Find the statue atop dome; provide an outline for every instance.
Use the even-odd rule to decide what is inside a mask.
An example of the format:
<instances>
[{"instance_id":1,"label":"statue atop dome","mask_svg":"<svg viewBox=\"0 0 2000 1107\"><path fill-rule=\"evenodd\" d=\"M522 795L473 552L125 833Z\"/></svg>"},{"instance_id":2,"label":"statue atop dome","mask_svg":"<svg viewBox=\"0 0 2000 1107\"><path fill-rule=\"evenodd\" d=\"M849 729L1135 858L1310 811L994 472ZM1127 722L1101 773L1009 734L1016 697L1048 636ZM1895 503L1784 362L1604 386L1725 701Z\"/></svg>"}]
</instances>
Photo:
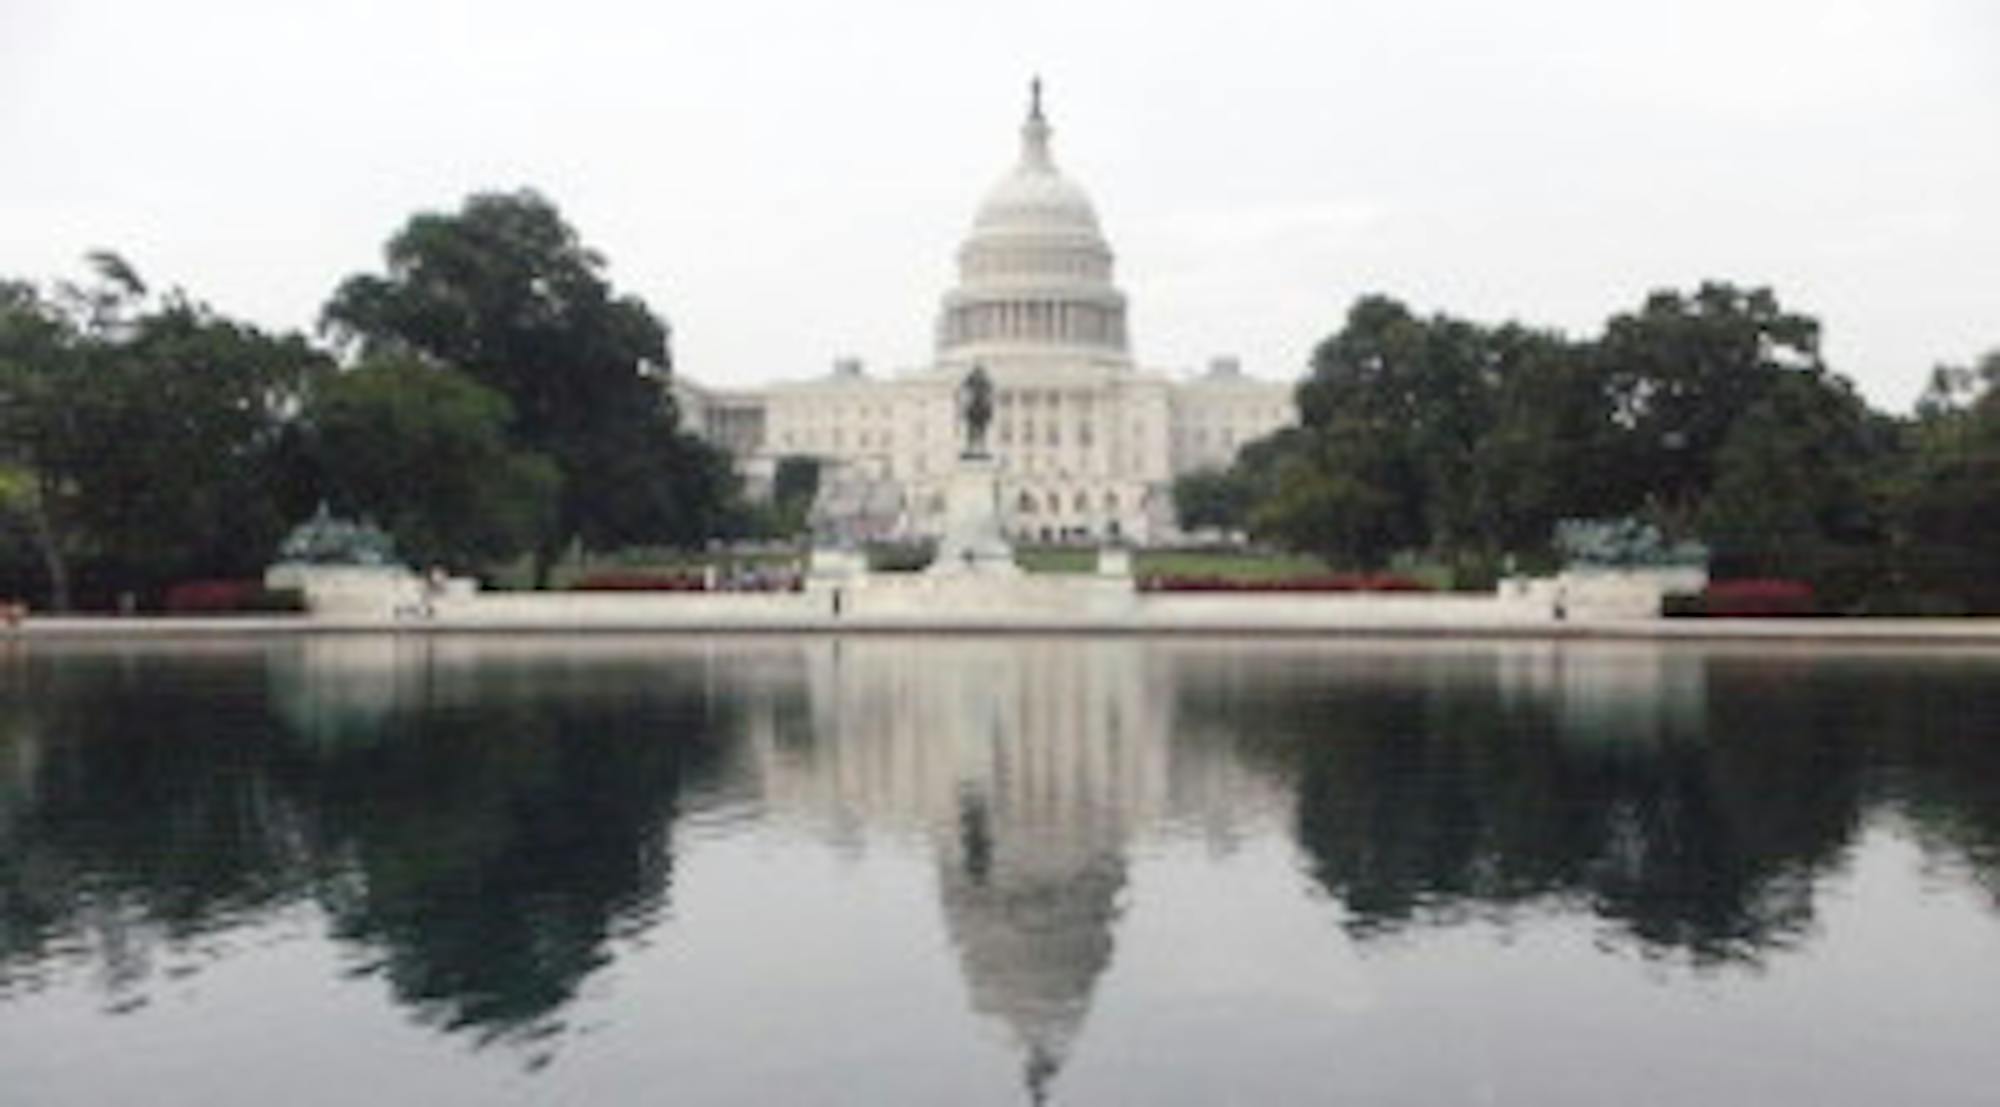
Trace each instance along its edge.
<instances>
[{"instance_id":1,"label":"statue atop dome","mask_svg":"<svg viewBox=\"0 0 2000 1107\"><path fill-rule=\"evenodd\" d=\"M1049 148L1049 139L1052 130L1043 111L1041 78L1037 76L1031 80L1031 99L1029 115L1022 128L1022 167L1035 171L1054 172L1054 167Z\"/></svg>"}]
</instances>

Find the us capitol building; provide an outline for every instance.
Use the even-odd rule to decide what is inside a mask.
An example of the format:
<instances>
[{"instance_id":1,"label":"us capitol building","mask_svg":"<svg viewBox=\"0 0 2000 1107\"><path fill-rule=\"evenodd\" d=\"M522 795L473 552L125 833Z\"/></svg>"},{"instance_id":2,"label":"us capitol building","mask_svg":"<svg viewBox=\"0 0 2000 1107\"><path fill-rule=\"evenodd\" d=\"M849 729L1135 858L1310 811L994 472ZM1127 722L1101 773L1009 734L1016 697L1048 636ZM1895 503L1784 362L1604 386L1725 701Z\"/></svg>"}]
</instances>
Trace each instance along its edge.
<instances>
[{"instance_id":1,"label":"us capitol building","mask_svg":"<svg viewBox=\"0 0 2000 1107\"><path fill-rule=\"evenodd\" d=\"M956 391L975 366L984 367L994 386L989 446L1000 464L1002 527L1015 540L1161 542L1177 537L1170 486L1178 474L1229 464L1239 447L1294 421L1291 385L1246 377L1234 358L1214 358L1204 375L1182 380L1136 366L1130 351L1126 298L1113 281L1113 256L1087 194L1054 165L1037 81L1015 165L987 194L958 253L958 285L946 292L937 317L934 364L885 378L869 376L857 360L839 360L830 375L751 389L706 388L677 375L674 390L686 428L730 452L754 491L767 487L780 459L805 456L822 462L814 526L835 537L849 540L936 536L942 524L945 483L961 447Z\"/></svg>"}]
</instances>

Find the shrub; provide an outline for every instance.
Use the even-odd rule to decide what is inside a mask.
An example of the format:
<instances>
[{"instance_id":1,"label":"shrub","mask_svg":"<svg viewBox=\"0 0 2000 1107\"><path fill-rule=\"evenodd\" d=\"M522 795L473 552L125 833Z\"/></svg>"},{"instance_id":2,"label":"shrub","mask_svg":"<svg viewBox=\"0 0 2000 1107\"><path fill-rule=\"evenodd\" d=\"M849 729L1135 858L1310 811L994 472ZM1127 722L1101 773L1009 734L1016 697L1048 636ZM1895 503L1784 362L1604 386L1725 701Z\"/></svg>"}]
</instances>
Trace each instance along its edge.
<instances>
[{"instance_id":1,"label":"shrub","mask_svg":"<svg viewBox=\"0 0 2000 1107\"><path fill-rule=\"evenodd\" d=\"M1707 614L1702 593L1667 593L1661 599L1661 613L1663 617L1673 618L1682 617L1699 617Z\"/></svg>"},{"instance_id":2,"label":"shrub","mask_svg":"<svg viewBox=\"0 0 2000 1107\"><path fill-rule=\"evenodd\" d=\"M695 592L706 591L706 583L703 575L680 573L662 573L631 570L607 570L584 575L570 585L571 591L600 592Z\"/></svg>"},{"instance_id":3,"label":"shrub","mask_svg":"<svg viewBox=\"0 0 2000 1107\"><path fill-rule=\"evenodd\" d=\"M1416 579L1396 574L1332 574L1304 577L1256 579L1160 574L1140 578L1139 590L1149 592L1237 593L1419 593L1432 591L1430 586Z\"/></svg>"},{"instance_id":4,"label":"shrub","mask_svg":"<svg viewBox=\"0 0 2000 1107\"><path fill-rule=\"evenodd\" d=\"M248 613L269 613L278 614L305 613L308 609L304 592L296 588L285 588L273 589L260 586L244 598L237 610Z\"/></svg>"},{"instance_id":5,"label":"shrub","mask_svg":"<svg viewBox=\"0 0 2000 1107\"><path fill-rule=\"evenodd\" d=\"M1711 583L1701 596L1700 613L1709 616L1751 617L1812 615L1818 612L1813 587L1803 581L1774 579L1746 579Z\"/></svg>"},{"instance_id":6,"label":"shrub","mask_svg":"<svg viewBox=\"0 0 2000 1107\"><path fill-rule=\"evenodd\" d=\"M248 610L245 605L256 595L264 591L261 582L254 580L196 580L176 583L167 589L162 602L163 610L170 614L203 614L226 613Z\"/></svg>"},{"instance_id":7,"label":"shrub","mask_svg":"<svg viewBox=\"0 0 2000 1107\"><path fill-rule=\"evenodd\" d=\"M914 572L922 570L929 566L936 556L935 544L928 542L911 542L907 543L878 543L867 546L865 552L870 572Z\"/></svg>"}]
</instances>

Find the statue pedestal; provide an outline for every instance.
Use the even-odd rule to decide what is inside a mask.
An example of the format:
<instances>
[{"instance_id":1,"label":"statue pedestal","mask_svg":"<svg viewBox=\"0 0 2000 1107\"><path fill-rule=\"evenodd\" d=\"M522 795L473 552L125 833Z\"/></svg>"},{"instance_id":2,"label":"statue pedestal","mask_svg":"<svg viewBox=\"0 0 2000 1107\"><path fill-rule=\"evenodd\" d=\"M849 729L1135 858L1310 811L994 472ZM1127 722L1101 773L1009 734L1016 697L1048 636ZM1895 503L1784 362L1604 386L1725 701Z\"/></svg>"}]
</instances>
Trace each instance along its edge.
<instances>
[{"instance_id":1,"label":"statue pedestal","mask_svg":"<svg viewBox=\"0 0 2000 1107\"><path fill-rule=\"evenodd\" d=\"M999 464L993 457L981 455L961 456L946 485L944 528L938 546L937 555L927 572L933 575L983 574L990 575L1018 575L1012 549L1001 531Z\"/></svg>"},{"instance_id":2,"label":"statue pedestal","mask_svg":"<svg viewBox=\"0 0 2000 1107\"><path fill-rule=\"evenodd\" d=\"M395 619L426 613L431 596L422 577L405 567L392 565L339 565L280 563L267 568L264 580L266 588L298 591L303 594L307 610L311 615L344 618Z\"/></svg>"}]
</instances>

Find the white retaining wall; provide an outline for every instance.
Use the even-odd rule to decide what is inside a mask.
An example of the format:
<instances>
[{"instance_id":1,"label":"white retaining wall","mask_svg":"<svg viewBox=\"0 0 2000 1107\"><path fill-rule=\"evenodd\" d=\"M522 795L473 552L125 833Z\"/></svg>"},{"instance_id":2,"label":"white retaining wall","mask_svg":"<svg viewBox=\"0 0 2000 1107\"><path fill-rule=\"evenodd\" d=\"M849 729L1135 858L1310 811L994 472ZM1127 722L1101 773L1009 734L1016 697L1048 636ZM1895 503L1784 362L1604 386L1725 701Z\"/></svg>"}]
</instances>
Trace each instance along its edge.
<instances>
[{"instance_id":1,"label":"white retaining wall","mask_svg":"<svg viewBox=\"0 0 2000 1107\"><path fill-rule=\"evenodd\" d=\"M1495 593L1138 593L1127 576L954 573L871 574L831 572L810 578L803 592L591 592L475 593L462 586L429 591L415 575L361 570L315 573L307 589L317 619L465 628L689 630L1027 629L1241 631L1531 631L1563 622L1603 624L1657 619L1662 594L1673 582L1651 573L1565 574L1558 578L1505 581Z\"/></svg>"},{"instance_id":2,"label":"white retaining wall","mask_svg":"<svg viewBox=\"0 0 2000 1107\"><path fill-rule=\"evenodd\" d=\"M703 627L784 628L831 621L826 597L812 593L776 592L522 592L476 594L460 599L446 599L435 603L429 621L445 625L476 627L515 627L543 629L587 629Z\"/></svg>"}]
</instances>

